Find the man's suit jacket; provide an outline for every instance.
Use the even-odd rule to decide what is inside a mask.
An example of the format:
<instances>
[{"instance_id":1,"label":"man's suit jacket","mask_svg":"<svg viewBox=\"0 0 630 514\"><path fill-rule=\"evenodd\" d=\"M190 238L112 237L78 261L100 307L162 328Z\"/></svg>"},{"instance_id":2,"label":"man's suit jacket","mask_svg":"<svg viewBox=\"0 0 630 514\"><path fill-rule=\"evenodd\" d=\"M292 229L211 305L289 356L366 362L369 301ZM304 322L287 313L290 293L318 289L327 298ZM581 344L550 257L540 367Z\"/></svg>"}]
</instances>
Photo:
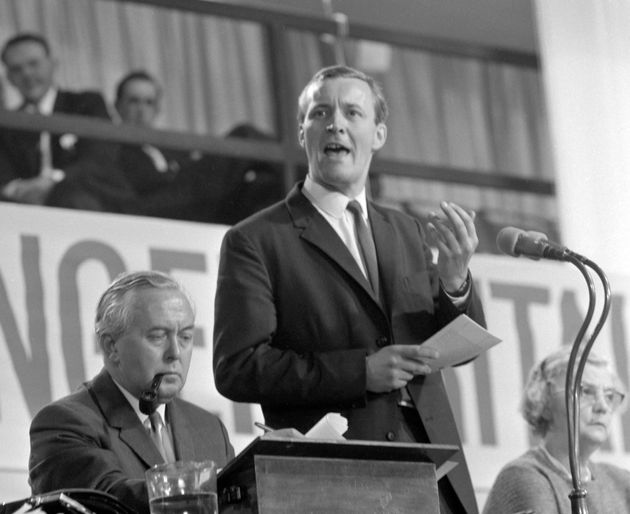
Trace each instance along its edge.
<instances>
[{"instance_id":1,"label":"man's suit jacket","mask_svg":"<svg viewBox=\"0 0 630 514\"><path fill-rule=\"evenodd\" d=\"M149 513L144 472L150 467L163 461L162 457L136 413L106 371L102 370L92 381L85 383L80 390L45 407L34 417L30 430L31 451L29 462L29 480L34 494L65 488L90 488L110 493L138 512ZM166 416L171 428L178 460L213 460L222 468L234 455L225 427L216 416L184 400L174 399L167 405Z\"/></svg>"},{"instance_id":2,"label":"man's suit jacket","mask_svg":"<svg viewBox=\"0 0 630 514\"><path fill-rule=\"evenodd\" d=\"M166 170L160 171L154 161L142 147L137 145L121 145L117 163L136 194L134 213L144 215L213 223L233 224L282 198L284 194L281 166L256 160L158 148L168 165ZM269 140L270 136L247 124L241 124L232 129L225 137L230 138Z\"/></svg>"},{"instance_id":3,"label":"man's suit jacket","mask_svg":"<svg viewBox=\"0 0 630 514\"><path fill-rule=\"evenodd\" d=\"M142 195L158 191L165 187L169 187L175 179L179 172L193 160L191 152L158 148L154 148L161 153L167 168L161 171L149 154L141 146L133 144L124 144L119 146L119 152L117 161L119 165L135 192Z\"/></svg>"},{"instance_id":4,"label":"man's suit jacket","mask_svg":"<svg viewBox=\"0 0 630 514\"><path fill-rule=\"evenodd\" d=\"M399 391L380 394L366 392L366 356L389 344L419 344L464 311L480 324L485 324L482 307L474 290L463 307L458 309L443 291L419 222L403 213L368 203L369 216L377 252L382 298L376 298L354 259L334 230L296 186L284 201L249 218L228 231L222 245L215 302L214 339L214 373L217 390L234 401L260 403L267 423L274 428L291 426L305 432L328 411L340 412L349 419L346 438L391 441L397 430ZM440 372L414 379L409 388L431 443L461 445ZM462 464L448 476L465 506L471 505L470 512L476 512L474 493L462 456Z\"/></svg>"},{"instance_id":5,"label":"man's suit jacket","mask_svg":"<svg viewBox=\"0 0 630 514\"><path fill-rule=\"evenodd\" d=\"M117 160L117 165L132 189L134 200L130 202L128 212L139 215L143 215L195 221L201 221L193 219L192 210L195 205L200 202L201 194L201 181L197 179L196 173L188 173L187 167L194 162L191 158L190 152L165 149L153 147L153 151L159 152L164 160L165 169L159 169L158 165L142 146L133 144L120 145Z\"/></svg>"},{"instance_id":6,"label":"man's suit jacket","mask_svg":"<svg viewBox=\"0 0 630 514\"><path fill-rule=\"evenodd\" d=\"M94 196L102 205L104 210L122 211L120 200L129 197L130 187L116 165L117 145L100 140L85 138L71 133L57 134L51 133L51 154L53 167L64 170L66 178L54 187L60 191L54 194L56 202L64 204L65 189L78 188ZM0 128L0 188L12 180L20 178L24 179L36 177L40 172L39 132ZM91 91L79 92L58 90L52 114L66 114L91 117L107 120L111 119L104 99L100 93ZM58 205L65 207L70 205Z\"/></svg>"}]
</instances>

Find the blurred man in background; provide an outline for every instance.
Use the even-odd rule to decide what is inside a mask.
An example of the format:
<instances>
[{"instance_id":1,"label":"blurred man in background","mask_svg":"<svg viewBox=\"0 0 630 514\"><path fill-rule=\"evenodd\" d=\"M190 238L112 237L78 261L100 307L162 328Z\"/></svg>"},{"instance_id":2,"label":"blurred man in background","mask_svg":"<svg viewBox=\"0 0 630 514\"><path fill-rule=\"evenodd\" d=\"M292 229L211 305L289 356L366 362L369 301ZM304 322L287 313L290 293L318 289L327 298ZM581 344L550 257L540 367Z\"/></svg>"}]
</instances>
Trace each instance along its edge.
<instances>
[{"instance_id":1,"label":"blurred man in background","mask_svg":"<svg viewBox=\"0 0 630 514\"><path fill-rule=\"evenodd\" d=\"M0 127L0 199L19 203L118 212L124 211L125 200L131 193L126 181L115 165L116 145L70 133L58 133L20 130ZM56 85L54 77L57 64L51 53L48 42L41 35L30 33L21 33L6 41L0 55L9 81L18 91L23 99L19 111L49 116L57 113L92 117L106 120L110 118L103 96L95 91L74 92L61 89Z\"/></svg>"},{"instance_id":2,"label":"blurred man in background","mask_svg":"<svg viewBox=\"0 0 630 514\"><path fill-rule=\"evenodd\" d=\"M147 144L121 144L118 165L132 186L136 196L133 210L138 214L184 220L231 224L280 198L282 191L282 177L280 167L268 163L236 158L204 154L198 151L188 151ZM116 88L115 108L124 123L143 128L156 128L161 110L163 95L162 87L154 76L143 70L135 70L122 77ZM230 131L226 137L271 139L250 125L239 125Z\"/></svg>"},{"instance_id":3,"label":"blurred man in background","mask_svg":"<svg viewBox=\"0 0 630 514\"><path fill-rule=\"evenodd\" d=\"M132 210L138 214L176 219L196 220L203 215L203 210L211 211L212 205L200 205L204 188L210 177L211 170L202 165L195 165L201 158L200 152L162 148L146 143L141 145L135 144L124 144L120 146L118 165L131 185L136 196ZM115 108L123 123L143 128L155 128L160 112L162 97L162 88L156 79L146 71L138 70L129 73L122 78L116 87Z\"/></svg>"}]
</instances>

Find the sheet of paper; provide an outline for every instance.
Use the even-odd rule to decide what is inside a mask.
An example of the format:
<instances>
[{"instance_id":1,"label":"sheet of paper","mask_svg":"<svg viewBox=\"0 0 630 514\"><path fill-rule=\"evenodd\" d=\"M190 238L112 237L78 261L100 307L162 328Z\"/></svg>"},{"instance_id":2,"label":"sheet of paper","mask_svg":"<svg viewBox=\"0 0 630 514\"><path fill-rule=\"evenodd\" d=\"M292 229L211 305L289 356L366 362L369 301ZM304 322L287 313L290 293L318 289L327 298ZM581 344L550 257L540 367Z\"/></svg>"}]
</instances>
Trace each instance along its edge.
<instances>
[{"instance_id":1,"label":"sheet of paper","mask_svg":"<svg viewBox=\"0 0 630 514\"><path fill-rule=\"evenodd\" d=\"M432 369L437 370L467 361L479 355L500 342L501 340L489 332L466 315L462 314L440 330L423 343L423 347L431 347L437 350L440 354L439 358L431 363Z\"/></svg>"},{"instance_id":2,"label":"sheet of paper","mask_svg":"<svg viewBox=\"0 0 630 514\"><path fill-rule=\"evenodd\" d=\"M307 437L318 439L344 439L343 434L348 430L348 423L346 418L338 413L327 413L304 435Z\"/></svg>"}]
</instances>

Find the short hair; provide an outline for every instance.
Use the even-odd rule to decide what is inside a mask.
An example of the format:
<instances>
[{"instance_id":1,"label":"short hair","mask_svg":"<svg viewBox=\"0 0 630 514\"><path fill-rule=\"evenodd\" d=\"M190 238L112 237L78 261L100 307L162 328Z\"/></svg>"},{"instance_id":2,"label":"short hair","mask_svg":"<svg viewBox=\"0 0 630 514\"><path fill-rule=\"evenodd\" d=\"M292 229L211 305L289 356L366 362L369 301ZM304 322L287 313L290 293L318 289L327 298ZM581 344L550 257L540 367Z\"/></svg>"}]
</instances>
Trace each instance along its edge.
<instances>
[{"instance_id":1,"label":"short hair","mask_svg":"<svg viewBox=\"0 0 630 514\"><path fill-rule=\"evenodd\" d=\"M148 72L144 70L139 69L131 71L121 78L116 87L116 91L115 102L118 103L121 99L128 84L135 80L141 80L149 82L155 86L158 98L162 95L162 89L160 84L156 78Z\"/></svg>"},{"instance_id":2,"label":"short hair","mask_svg":"<svg viewBox=\"0 0 630 514\"><path fill-rule=\"evenodd\" d=\"M553 352L543 359L530 370L521 401L521 412L524 418L530 426L534 434L544 438L554 421L551 408L552 392L550 384L558 378L565 379L572 346L564 344L560 349ZM591 351L587 358L587 364L607 369L611 373L616 388L625 393L625 387L617 374L608 361Z\"/></svg>"},{"instance_id":3,"label":"short hair","mask_svg":"<svg viewBox=\"0 0 630 514\"><path fill-rule=\"evenodd\" d=\"M308 96L310 88L315 84L321 83L327 80L339 78L353 78L361 80L367 83L373 95L375 112L375 119L376 123L385 123L389 115L389 108L381 87L377 81L372 77L363 72L345 65L336 65L321 69L313 75L300 94L298 101L298 121L300 124L304 122L308 103Z\"/></svg>"},{"instance_id":4,"label":"short hair","mask_svg":"<svg viewBox=\"0 0 630 514\"><path fill-rule=\"evenodd\" d=\"M144 271L126 272L118 275L102 295L97 305L95 321L95 329L99 342L107 335L115 340L129 328L131 323L131 311L133 304L131 300L131 293L139 290L152 288L179 291L185 296L194 312L194 304L189 294L180 283L165 273L150 270Z\"/></svg>"},{"instance_id":5,"label":"short hair","mask_svg":"<svg viewBox=\"0 0 630 514\"><path fill-rule=\"evenodd\" d=\"M15 35L5 42L0 54L0 58L4 64L6 61L6 54L12 47L25 42L33 42L42 46L47 56L50 56L50 47L48 42L42 35L31 32L24 32Z\"/></svg>"}]
</instances>

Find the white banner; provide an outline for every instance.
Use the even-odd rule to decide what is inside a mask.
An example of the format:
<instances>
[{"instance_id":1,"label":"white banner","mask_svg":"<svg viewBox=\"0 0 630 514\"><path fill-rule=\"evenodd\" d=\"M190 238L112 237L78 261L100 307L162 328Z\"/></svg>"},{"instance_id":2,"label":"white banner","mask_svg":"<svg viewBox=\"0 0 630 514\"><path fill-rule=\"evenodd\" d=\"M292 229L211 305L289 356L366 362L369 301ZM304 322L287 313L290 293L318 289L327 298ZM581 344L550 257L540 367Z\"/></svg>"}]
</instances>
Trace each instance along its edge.
<instances>
[{"instance_id":1,"label":"white banner","mask_svg":"<svg viewBox=\"0 0 630 514\"><path fill-rule=\"evenodd\" d=\"M253 427L253 420L262 420L258 406L231 403L216 392L212 376L211 355L214 297L220 242L227 227L153 219L0 204L2 251L0 255L0 502L28 496L27 471L29 449L28 430L32 416L45 404L70 392L100 369L102 361L93 336L93 318L98 297L117 274L126 270L153 268L168 272L185 285L196 301L198 333L189 377L183 396L218 414L225 423L237 452L261 432ZM568 264L479 255L473 261L473 274L485 307L489 329L504 341L471 364L448 372L447 380L480 504L500 467L526 449L530 442L527 429L517 410L525 374L535 361L564 342L572 342L586 312L588 297L582 274ZM623 381L628 383L628 357L625 342L628 318L625 299L630 296L630 280L612 276L613 302L610 317L594 349L615 361ZM630 468L630 423L617 422L609 448L599 456Z\"/></svg>"}]
</instances>

